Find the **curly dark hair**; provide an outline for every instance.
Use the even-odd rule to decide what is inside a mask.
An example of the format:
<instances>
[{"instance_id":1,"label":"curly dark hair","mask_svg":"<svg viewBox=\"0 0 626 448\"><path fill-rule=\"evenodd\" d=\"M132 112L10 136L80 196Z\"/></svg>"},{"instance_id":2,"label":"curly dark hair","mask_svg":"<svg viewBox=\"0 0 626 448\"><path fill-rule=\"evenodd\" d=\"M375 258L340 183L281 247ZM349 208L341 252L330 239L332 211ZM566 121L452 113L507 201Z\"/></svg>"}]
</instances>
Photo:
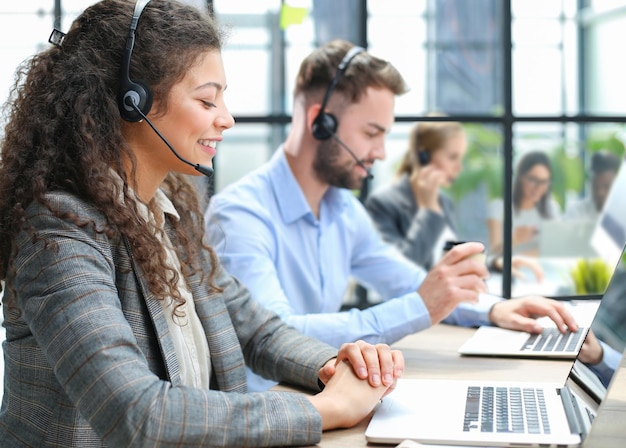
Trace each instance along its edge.
<instances>
[{"instance_id":1,"label":"curly dark hair","mask_svg":"<svg viewBox=\"0 0 626 448\"><path fill-rule=\"evenodd\" d=\"M25 61L17 70L16 81L5 110L7 123L1 148L0 185L0 279L6 279L11 266L13 243L17 233L24 228L25 209L34 201L44 204L55 214L45 196L50 191L66 191L93 203L106 217L108 225L102 232L127 238L133 249L133 255L143 269L151 291L159 298L172 297L181 304L183 300L176 288L176 276L167 271L164 251L157 237L157 230L149 227L138 211L138 200L131 190L136 169L136 159L122 136L122 122L116 98L120 83L120 68L135 2L126 0L103 0L87 9L74 21L61 46L54 46ZM153 0L145 7L138 24L130 71L131 79L148 83L159 102L159 114L167 111L168 92L207 51L221 51L223 36L211 18L194 7L171 0ZM198 246L204 237L203 219L196 189L185 175L170 174L162 186L182 217L176 228L176 237L181 246L179 255L185 272L199 272L202 255ZM214 252L203 243L199 245L208 252L213 267L206 282L211 293L218 290L211 283L217 264ZM95 224L82 222L78 216L59 216L82 226ZM123 167L123 160L131 161L129 170Z\"/></svg>"}]
</instances>

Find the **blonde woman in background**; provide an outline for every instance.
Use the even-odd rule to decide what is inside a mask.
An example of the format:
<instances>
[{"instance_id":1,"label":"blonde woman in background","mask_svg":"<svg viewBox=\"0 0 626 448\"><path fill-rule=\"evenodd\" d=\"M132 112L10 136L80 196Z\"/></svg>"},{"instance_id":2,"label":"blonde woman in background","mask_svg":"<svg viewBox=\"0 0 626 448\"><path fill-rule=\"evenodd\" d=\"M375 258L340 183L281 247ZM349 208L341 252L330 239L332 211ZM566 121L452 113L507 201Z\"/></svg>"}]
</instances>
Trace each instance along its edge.
<instances>
[{"instance_id":1,"label":"blonde woman in background","mask_svg":"<svg viewBox=\"0 0 626 448\"><path fill-rule=\"evenodd\" d=\"M419 122L412 127L409 136L409 147L403 156L396 173L396 181L373 192L366 201L366 206L375 224L385 240L394 245L408 258L426 269L430 269L441 256L446 240L456 240L458 236L454 205L451 199L442 189L451 186L463 170L463 159L467 151L468 142L466 133L462 124L454 121L441 121L437 122ZM543 272L537 263L524 257L515 256L512 261L514 276L522 277L520 267L527 267L532 271L539 282L543 279ZM502 270L502 257L490 257L488 263L492 269Z\"/></svg>"},{"instance_id":2,"label":"blonde woman in background","mask_svg":"<svg viewBox=\"0 0 626 448\"><path fill-rule=\"evenodd\" d=\"M441 189L451 185L463 169L462 162L467 149L467 138L461 122L419 122L412 127L409 137L409 148L405 153L396 173L397 181L373 192L366 202L366 206L373 220L384 239L399 248L404 255L427 270L438 261L446 240L456 240L456 226L453 202Z\"/></svg>"}]
</instances>

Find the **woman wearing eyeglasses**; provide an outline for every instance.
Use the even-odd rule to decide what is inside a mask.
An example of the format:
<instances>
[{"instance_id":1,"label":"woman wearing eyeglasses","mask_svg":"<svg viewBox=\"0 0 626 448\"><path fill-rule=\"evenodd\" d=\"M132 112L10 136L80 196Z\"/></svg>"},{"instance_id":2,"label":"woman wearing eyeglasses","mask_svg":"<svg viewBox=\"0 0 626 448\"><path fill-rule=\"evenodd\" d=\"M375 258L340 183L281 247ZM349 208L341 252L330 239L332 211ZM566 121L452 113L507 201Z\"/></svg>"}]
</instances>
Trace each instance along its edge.
<instances>
[{"instance_id":1,"label":"woman wearing eyeglasses","mask_svg":"<svg viewBox=\"0 0 626 448\"><path fill-rule=\"evenodd\" d=\"M549 157L542 151L533 151L525 154L518 163L514 180L512 196L513 206L512 220L513 228L512 237L513 253L536 256L538 255L538 230L542 220L553 219L560 217L560 209L558 204L551 196L552 167ZM490 205L487 219L490 241L489 249L491 253L500 253L502 249L502 239L503 231L502 224L504 213L503 200L494 200Z\"/></svg>"}]
</instances>

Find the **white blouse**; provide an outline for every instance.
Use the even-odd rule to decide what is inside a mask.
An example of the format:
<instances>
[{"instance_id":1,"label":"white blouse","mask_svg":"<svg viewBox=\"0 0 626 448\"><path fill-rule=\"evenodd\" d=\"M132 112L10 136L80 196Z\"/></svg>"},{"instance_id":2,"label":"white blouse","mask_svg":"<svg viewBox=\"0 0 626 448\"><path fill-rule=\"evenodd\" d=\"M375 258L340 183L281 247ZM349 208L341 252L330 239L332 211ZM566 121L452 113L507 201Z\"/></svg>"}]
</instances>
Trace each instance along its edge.
<instances>
[{"instance_id":1,"label":"white blouse","mask_svg":"<svg viewBox=\"0 0 626 448\"><path fill-rule=\"evenodd\" d=\"M180 261L167 234L163 231L157 236L162 242L166 251L166 264L177 272L179 280L177 286L185 303L175 309L176 302L172 299L164 300L162 304L170 333L172 337L180 367L181 380L184 385L199 388L209 388L211 371L210 353L206 335L196 311L192 295L188 288L181 270ZM154 199L154 203L158 209L164 212L157 220L147 208L143 209L151 221L156 222L159 229L164 230L164 214L170 214L179 220L179 215L171 202L161 190L157 190Z\"/></svg>"}]
</instances>

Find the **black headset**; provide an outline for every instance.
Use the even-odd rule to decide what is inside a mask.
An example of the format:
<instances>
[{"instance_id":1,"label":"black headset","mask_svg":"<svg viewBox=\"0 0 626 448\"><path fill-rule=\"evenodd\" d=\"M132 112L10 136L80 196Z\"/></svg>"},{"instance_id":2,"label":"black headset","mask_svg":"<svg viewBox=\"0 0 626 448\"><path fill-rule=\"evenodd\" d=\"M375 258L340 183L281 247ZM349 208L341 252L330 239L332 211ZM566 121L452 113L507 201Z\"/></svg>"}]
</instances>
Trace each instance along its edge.
<instances>
[{"instance_id":1,"label":"black headset","mask_svg":"<svg viewBox=\"0 0 626 448\"><path fill-rule=\"evenodd\" d=\"M130 80L130 63L135 40L135 33L140 16L150 0L138 0L135 6L132 18L121 68L120 87L118 93L118 105L121 116L125 121L137 122L143 119L142 115L136 111L134 106L140 109L143 114L147 115L151 108L153 100L153 94L151 89L143 82Z\"/></svg>"},{"instance_id":2,"label":"black headset","mask_svg":"<svg viewBox=\"0 0 626 448\"><path fill-rule=\"evenodd\" d=\"M422 166L423 166L427 165L430 161L430 153L425 150L421 149L418 149L417 154L418 159L418 163Z\"/></svg>"},{"instance_id":3,"label":"black headset","mask_svg":"<svg viewBox=\"0 0 626 448\"><path fill-rule=\"evenodd\" d=\"M365 50L365 49L359 46L353 46L346 54L338 66L336 74L329 85L324 97L319 113L315 119L312 126L312 135L318 140L326 140L336 133L338 126L337 118L333 114L325 112L325 109L332 93L349 64L354 57Z\"/></svg>"}]
</instances>

